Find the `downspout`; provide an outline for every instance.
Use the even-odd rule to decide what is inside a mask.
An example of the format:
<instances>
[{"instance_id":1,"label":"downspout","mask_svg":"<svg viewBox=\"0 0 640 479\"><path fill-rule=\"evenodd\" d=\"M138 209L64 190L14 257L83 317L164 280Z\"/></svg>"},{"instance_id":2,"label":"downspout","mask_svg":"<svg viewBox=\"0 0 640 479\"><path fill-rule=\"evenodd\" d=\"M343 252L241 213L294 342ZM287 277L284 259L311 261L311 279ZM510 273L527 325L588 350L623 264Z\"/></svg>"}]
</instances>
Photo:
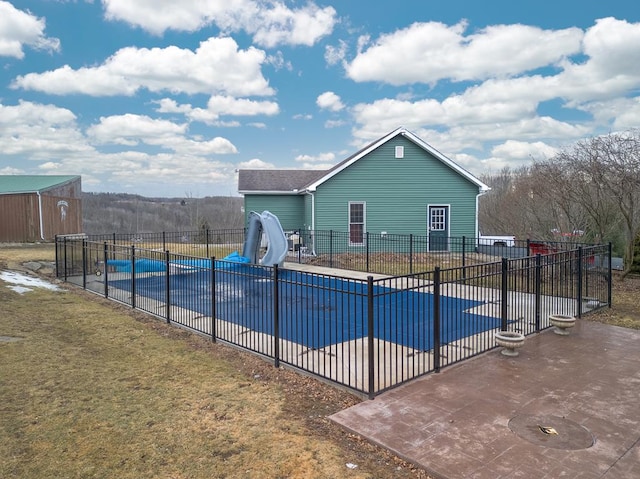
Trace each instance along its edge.
<instances>
[{"instance_id":1,"label":"downspout","mask_svg":"<svg viewBox=\"0 0 640 479\"><path fill-rule=\"evenodd\" d=\"M315 221L315 197L314 192L310 190L306 190L306 194L311 195L311 227L312 243L312 249L311 253L315 256L315 230L316 226Z\"/></svg>"},{"instance_id":2,"label":"downspout","mask_svg":"<svg viewBox=\"0 0 640 479\"><path fill-rule=\"evenodd\" d=\"M476 248L478 245L478 240L480 236L479 227L479 197L485 195L489 191L491 190L484 190L480 189L479 193L476 195L475 206L475 236Z\"/></svg>"},{"instance_id":3,"label":"downspout","mask_svg":"<svg viewBox=\"0 0 640 479\"><path fill-rule=\"evenodd\" d=\"M312 225L312 230L315 232L316 227L315 222L315 194L312 192L310 192L312 200L312 222L311 227Z\"/></svg>"},{"instance_id":4,"label":"downspout","mask_svg":"<svg viewBox=\"0 0 640 479\"><path fill-rule=\"evenodd\" d=\"M39 191L36 191L38 198L39 219L40 237L42 241L45 241L44 234L43 216L42 211L42 199L41 195Z\"/></svg>"}]
</instances>

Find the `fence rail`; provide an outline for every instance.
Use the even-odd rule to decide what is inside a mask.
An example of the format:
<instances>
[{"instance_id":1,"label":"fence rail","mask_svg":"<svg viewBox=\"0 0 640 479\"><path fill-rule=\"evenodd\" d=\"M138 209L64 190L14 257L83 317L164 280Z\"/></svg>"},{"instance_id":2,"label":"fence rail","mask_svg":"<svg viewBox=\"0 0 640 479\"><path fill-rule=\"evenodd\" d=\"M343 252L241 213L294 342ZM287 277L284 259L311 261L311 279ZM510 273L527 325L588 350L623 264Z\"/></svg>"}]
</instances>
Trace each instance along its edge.
<instances>
[{"instance_id":1,"label":"fence rail","mask_svg":"<svg viewBox=\"0 0 640 479\"><path fill-rule=\"evenodd\" d=\"M348 232L300 229L287 233L289 248L286 262L333 268L393 275L409 274L434 270L436 266L445 267L458 267L495 261L500 258L522 258L563 252L594 245L578 242L575 237L564 241L511 240L507 242L473 237L451 237L431 242L428 235L365 233L361 243L353 243ZM148 233L118 233L85 236L88 241L105 242L111 245L135 246L146 249L169 250L174 253L207 258L223 258L234 251L242 252L246 229L208 230L195 231Z\"/></svg>"},{"instance_id":2,"label":"fence rail","mask_svg":"<svg viewBox=\"0 0 640 479\"><path fill-rule=\"evenodd\" d=\"M117 241L58 237L56 241L57 275L64 280L209 337L214 341L223 341L270 358L276 366L287 364L371 397L412 379L495 348L494 333L502 329L532 334L549 327L548 315L555 314L581 315L611 304L611 245L582 246L531 256L447 267L439 264L430 271L390 276L372 275L358 278L296 270L297 263L290 263L284 268L238 263L207 257L121 244ZM399 257L410 255L410 251L393 253Z\"/></svg>"}]
</instances>

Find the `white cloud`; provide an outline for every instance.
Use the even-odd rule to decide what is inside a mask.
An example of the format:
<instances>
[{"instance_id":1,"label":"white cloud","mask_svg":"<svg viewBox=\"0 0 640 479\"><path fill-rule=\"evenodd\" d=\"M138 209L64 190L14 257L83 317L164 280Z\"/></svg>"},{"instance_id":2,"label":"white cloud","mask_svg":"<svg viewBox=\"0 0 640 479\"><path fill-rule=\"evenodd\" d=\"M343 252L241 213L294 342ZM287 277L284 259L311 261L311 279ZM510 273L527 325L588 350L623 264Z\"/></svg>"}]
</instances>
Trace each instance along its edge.
<instances>
[{"instance_id":1,"label":"white cloud","mask_svg":"<svg viewBox=\"0 0 640 479\"><path fill-rule=\"evenodd\" d=\"M376 81L396 85L419 83L431 84L443 79L450 79L454 81L481 80L497 76L510 76L554 64L566 57L579 51L583 34L581 30L576 28L552 31L524 25L493 25L469 35L465 35L466 23L462 22L452 26L434 22L414 24L406 28L380 37L374 44L363 50L349 63L345 65L348 77L356 81Z\"/></svg>"},{"instance_id":2,"label":"white cloud","mask_svg":"<svg viewBox=\"0 0 640 479\"><path fill-rule=\"evenodd\" d=\"M21 101L18 105L0 105L0 149L5 157L0 162L0 174L31 174L35 172L82 175L84 186L96 191L142 191L146 194L160 196L173 193L177 184L195 188L201 186L209 191L214 187L223 194L232 194L235 190L234 169L234 163L219 161L215 156L237 152L236 147L225 138L202 139L188 136L187 125L130 114L103 118L84 133L78 125L76 116L66 108ZM7 163L14 157L19 158L22 169ZM149 146L166 150L154 154L144 150L150 150ZM124 151L108 152L118 148Z\"/></svg>"},{"instance_id":3,"label":"white cloud","mask_svg":"<svg viewBox=\"0 0 640 479\"><path fill-rule=\"evenodd\" d=\"M335 112L339 111L344 109L344 105L341 100L340 96L331 91L327 91L318 96L316 100L316 104L322 109L324 109Z\"/></svg>"},{"instance_id":4,"label":"white cloud","mask_svg":"<svg viewBox=\"0 0 640 479\"><path fill-rule=\"evenodd\" d=\"M328 120L324 123L324 127L328 129L341 127L342 126L346 125L348 123L344 120Z\"/></svg>"},{"instance_id":5,"label":"white cloud","mask_svg":"<svg viewBox=\"0 0 640 479\"><path fill-rule=\"evenodd\" d=\"M328 65L334 65L342 63L346 57L347 47L347 43L341 39L336 47L330 45L325 47L325 53L324 58Z\"/></svg>"},{"instance_id":6,"label":"white cloud","mask_svg":"<svg viewBox=\"0 0 640 479\"><path fill-rule=\"evenodd\" d=\"M614 129L621 130L636 128L640 125L640 96L620 103L626 103L625 108L622 108L614 114L615 120L613 124Z\"/></svg>"},{"instance_id":7,"label":"white cloud","mask_svg":"<svg viewBox=\"0 0 640 479\"><path fill-rule=\"evenodd\" d=\"M266 162L262 160L254 158L248 161L238 163L238 169L275 169L275 165L272 163Z\"/></svg>"},{"instance_id":8,"label":"white cloud","mask_svg":"<svg viewBox=\"0 0 640 479\"><path fill-rule=\"evenodd\" d=\"M632 46L640 42L640 23L634 24L606 17L584 32L579 61L563 58L544 74L538 72L533 75L522 74L516 77L491 78L470 86L441 100L433 98L413 99L414 95L399 96L394 99L384 98L354 106L351 111L357 125L353 132L358 144L374 139L402 125L413 130L426 140L449 152L461 152L467 149L481 150L489 145L501 142L513 148L517 143L508 143L512 139L527 144L538 141L552 148L614 127L620 129L637 126L640 121L640 105L637 98L627 98L640 88L640 52ZM574 110L573 116L584 117L586 113L592 116L581 121L565 120L562 112L555 118L540 114L545 111L544 103L550 101L564 104L567 111ZM402 57L403 52L395 42L384 42L388 56ZM562 46L572 44L562 35L549 35L547 41L557 40L561 46L553 51L562 52ZM449 79L460 79L460 71L454 68ZM485 56L483 61L490 65L494 60L494 56ZM496 29L491 27L481 31L484 36ZM481 73L487 69L476 65L476 71ZM393 56L390 49L392 45L398 48ZM464 55L455 61L464 63Z\"/></svg>"},{"instance_id":9,"label":"white cloud","mask_svg":"<svg viewBox=\"0 0 640 479\"><path fill-rule=\"evenodd\" d=\"M212 125L223 126L225 123L219 121L220 116L254 116L263 115L272 116L279 113L279 107L276 102L264 101L257 101L246 99L226 96L217 95L210 97L206 109L194 107L190 104L178 104L174 99L166 98L156 102L160 107L156 110L161 113L178 113L184 115L190 121L197 121Z\"/></svg>"},{"instance_id":10,"label":"white cloud","mask_svg":"<svg viewBox=\"0 0 640 479\"><path fill-rule=\"evenodd\" d=\"M578 106L588 101L607 99L627 94L632 91L636 91L640 86L640 50L634 47L640 43L640 23L630 23L612 18L604 18L596 21L595 25L586 31L583 43L583 52L589 59L585 62L575 63L563 62L564 71L558 75L551 86L567 100L569 106Z\"/></svg>"},{"instance_id":11,"label":"white cloud","mask_svg":"<svg viewBox=\"0 0 640 479\"><path fill-rule=\"evenodd\" d=\"M24 170L8 166L9 167L0 168L0 175L14 175L25 174Z\"/></svg>"},{"instance_id":12,"label":"white cloud","mask_svg":"<svg viewBox=\"0 0 640 479\"><path fill-rule=\"evenodd\" d=\"M20 59L24 58L23 46L28 46L37 50L58 51L60 47L60 41L56 38L47 37L44 33L45 27L45 21L32 15L31 13L16 9L11 3L0 0L0 56L7 56Z\"/></svg>"},{"instance_id":13,"label":"white cloud","mask_svg":"<svg viewBox=\"0 0 640 479\"><path fill-rule=\"evenodd\" d=\"M305 169L324 170L329 169L335 165L335 154L331 152L327 152L325 153L321 153L317 155L306 155L308 154L299 155L295 158L295 162L299 163L299 168Z\"/></svg>"},{"instance_id":14,"label":"white cloud","mask_svg":"<svg viewBox=\"0 0 640 479\"><path fill-rule=\"evenodd\" d=\"M261 65L265 60L265 53L252 47L240 51L236 42L230 38L211 38L202 42L195 51L171 46L164 48L141 48L129 47L119 50L101 65L92 67L83 67L76 70L67 65L58 69L42 73L32 73L17 77L11 87L61 95L79 93L94 96L133 95L140 89L144 88L152 92L223 94L238 96L259 95L270 95L274 93L260 71Z\"/></svg>"},{"instance_id":15,"label":"white cloud","mask_svg":"<svg viewBox=\"0 0 640 479\"><path fill-rule=\"evenodd\" d=\"M237 153L237 149L229 140L219 137L209 140L201 141L186 137L188 124L178 124L165 120L155 119L140 115L126 114L122 115L101 118L99 123L88 128L87 135L99 144L111 144L133 146L143 143L147 145L157 146L187 155L204 155Z\"/></svg>"},{"instance_id":16,"label":"white cloud","mask_svg":"<svg viewBox=\"0 0 640 479\"><path fill-rule=\"evenodd\" d=\"M279 113L278 103L266 101L255 101L247 99L235 98L227 96L215 95L210 98L207 105L208 110L218 115L250 116L263 115L273 116Z\"/></svg>"},{"instance_id":17,"label":"white cloud","mask_svg":"<svg viewBox=\"0 0 640 479\"><path fill-rule=\"evenodd\" d=\"M6 105L0 104L0 151L5 155L18 156L24 160L43 160L58 157L66 157L90 155L94 151L77 127L76 117L70 110L50 105L22 101L17 105Z\"/></svg>"},{"instance_id":18,"label":"white cloud","mask_svg":"<svg viewBox=\"0 0 640 479\"><path fill-rule=\"evenodd\" d=\"M298 155L295 159L296 162L304 163L308 165L309 164L316 164L320 163L325 164L330 164L335 161L335 154L330 152L322 153L318 155L312 156L314 155L308 155L304 154L302 155Z\"/></svg>"},{"instance_id":19,"label":"white cloud","mask_svg":"<svg viewBox=\"0 0 640 479\"><path fill-rule=\"evenodd\" d=\"M499 157L505 160L528 161L533 159L538 160L542 160L550 158L557 154L558 149L540 141L534 142L529 142L510 140L496 146L491 150L491 154L496 157Z\"/></svg>"},{"instance_id":20,"label":"white cloud","mask_svg":"<svg viewBox=\"0 0 640 479\"><path fill-rule=\"evenodd\" d=\"M117 144L133 146L141 142L149 144L161 144L169 139L185 135L187 128L186 124L179 125L168 121L155 119L145 116L130 114L118 115L120 116L101 117L99 123L88 128L87 133L94 141L100 144Z\"/></svg>"},{"instance_id":21,"label":"white cloud","mask_svg":"<svg viewBox=\"0 0 640 479\"><path fill-rule=\"evenodd\" d=\"M280 44L297 45L313 45L321 38L331 33L336 22L336 10L332 7L321 8L310 2L301 8L291 9L284 2L271 0L182 0L178 2L174 0L103 0L106 18L112 20L120 20L142 28L156 35L161 35L167 30L187 31L192 32L213 24L219 27L222 31L231 32L244 31L253 36L254 43L267 47L272 47Z\"/></svg>"}]
</instances>

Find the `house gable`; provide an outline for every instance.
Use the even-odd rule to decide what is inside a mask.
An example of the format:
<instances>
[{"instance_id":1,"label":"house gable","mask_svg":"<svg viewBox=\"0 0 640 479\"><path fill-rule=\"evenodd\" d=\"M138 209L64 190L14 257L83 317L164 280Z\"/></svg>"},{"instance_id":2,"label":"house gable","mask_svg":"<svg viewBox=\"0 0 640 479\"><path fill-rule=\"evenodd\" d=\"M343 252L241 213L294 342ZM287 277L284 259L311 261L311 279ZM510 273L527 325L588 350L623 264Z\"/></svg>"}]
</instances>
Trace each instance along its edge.
<instances>
[{"instance_id":1,"label":"house gable","mask_svg":"<svg viewBox=\"0 0 640 479\"><path fill-rule=\"evenodd\" d=\"M362 202L366 204L366 231L373 233L418 234L427 235L427 205L445 205L452 211L451 234L474 236L476 227L476 197L481 190L482 184L459 172L430 151L403 135L397 135L367 151L356 161L352 161L340 168L339 174L329 174L315 184L316 221L315 228L319 230L333 229L346 232L349 228L348 209L349 202ZM403 153L399 159L396 154L398 147Z\"/></svg>"},{"instance_id":2,"label":"house gable","mask_svg":"<svg viewBox=\"0 0 640 479\"><path fill-rule=\"evenodd\" d=\"M379 148L395 139L393 156L396 156L396 146L402 146L399 141L399 137L404 137L428 153L433 158L439 161L446 166L478 187L482 191L489 191L490 188L469 172L451 160L434 148L411 132L401 127L372 143L366 146L356 153L325 173L324 175L307 185L306 189L310 191L315 191L317 187L329 180Z\"/></svg>"}]
</instances>

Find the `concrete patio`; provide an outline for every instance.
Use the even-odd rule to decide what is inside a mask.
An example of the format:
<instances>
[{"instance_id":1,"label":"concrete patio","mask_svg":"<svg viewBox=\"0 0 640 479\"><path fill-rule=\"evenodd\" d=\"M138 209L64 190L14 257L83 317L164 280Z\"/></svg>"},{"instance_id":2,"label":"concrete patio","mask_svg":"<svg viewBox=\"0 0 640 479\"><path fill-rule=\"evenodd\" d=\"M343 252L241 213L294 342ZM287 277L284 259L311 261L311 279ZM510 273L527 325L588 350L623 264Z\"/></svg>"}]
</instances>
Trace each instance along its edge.
<instances>
[{"instance_id":1,"label":"concrete patio","mask_svg":"<svg viewBox=\"0 0 640 479\"><path fill-rule=\"evenodd\" d=\"M502 479L507 478L580 478L635 479L640 477L640 332L579 319L569 336L560 336L549 330L528 337L517 358L509 358L494 350L411 382L331 416L333 421L425 469L436 478Z\"/></svg>"}]
</instances>

